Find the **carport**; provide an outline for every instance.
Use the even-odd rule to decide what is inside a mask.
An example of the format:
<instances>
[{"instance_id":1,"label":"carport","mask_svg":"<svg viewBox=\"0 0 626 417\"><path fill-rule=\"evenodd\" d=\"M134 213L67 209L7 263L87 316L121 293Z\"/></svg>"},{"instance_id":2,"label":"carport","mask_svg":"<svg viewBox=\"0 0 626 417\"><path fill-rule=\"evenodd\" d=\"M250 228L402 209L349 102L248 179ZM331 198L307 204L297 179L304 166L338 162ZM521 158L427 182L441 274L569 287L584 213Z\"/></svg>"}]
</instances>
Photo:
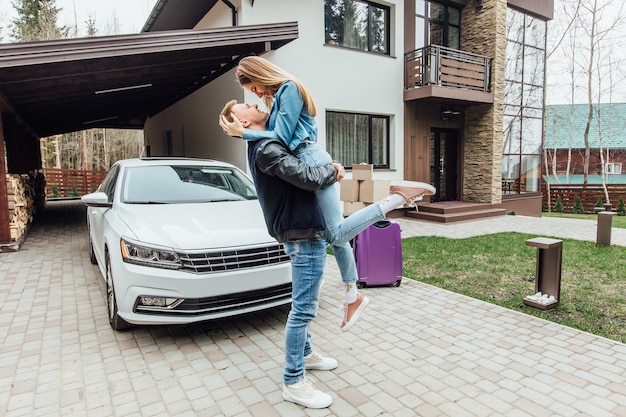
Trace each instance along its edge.
<instances>
[{"instance_id":1,"label":"carport","mask_svg":"<svg viewBox=\"0 0 626 417\"><path fill-rule=\"evenodd\" d=\"M241 57L252 54L259 55L282 46L298 37L297 22L279 24L244 26L198 30L170 30L127 35L73 39L0 45L0 138L5 146L0 146L0 173L25 174L42 168L38 141L41 137L93 128L143 129L145 120L209 83L234 67ZM0 245L11 242L8 193L6 183L3 179L0 183Z\"/></svg>"}]
</instances>

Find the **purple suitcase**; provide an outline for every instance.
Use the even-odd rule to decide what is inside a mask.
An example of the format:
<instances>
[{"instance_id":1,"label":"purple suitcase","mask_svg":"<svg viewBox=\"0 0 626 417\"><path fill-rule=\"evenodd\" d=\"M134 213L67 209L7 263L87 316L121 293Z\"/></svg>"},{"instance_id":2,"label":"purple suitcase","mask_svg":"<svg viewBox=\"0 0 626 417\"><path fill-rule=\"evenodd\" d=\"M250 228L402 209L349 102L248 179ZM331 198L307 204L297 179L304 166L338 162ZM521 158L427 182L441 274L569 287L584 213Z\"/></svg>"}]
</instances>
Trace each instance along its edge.
<instances>
[{"instance_id":1,"label":"purple suitcase","mask_svg":"<svg viewBox=\"0 0 626 417\"><path fill-rule=\"evenodd\" d=\"M357 267L358 277L357 285L361 287L368 286L381 286L390 285L399 286L402 279L402 256L401 229L399 223L393 220L383 220L372 225L357 235L353 241L353 250Z\"/></svg>"}]
</instances>

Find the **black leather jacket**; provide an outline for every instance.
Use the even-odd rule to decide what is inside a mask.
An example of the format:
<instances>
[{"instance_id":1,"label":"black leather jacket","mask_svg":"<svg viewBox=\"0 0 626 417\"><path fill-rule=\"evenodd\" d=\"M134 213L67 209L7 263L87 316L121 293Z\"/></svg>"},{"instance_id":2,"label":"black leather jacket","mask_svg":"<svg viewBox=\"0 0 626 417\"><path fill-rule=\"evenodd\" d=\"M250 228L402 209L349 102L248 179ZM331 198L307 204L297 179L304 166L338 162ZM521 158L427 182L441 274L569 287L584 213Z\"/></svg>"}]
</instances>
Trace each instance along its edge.
<instances>
[{"instance_id":1,"label":"black leather jacket","mask_svg":"<svg viewBox=\"0 0 626 417\"><path fill-rule=\"evenodd\" d=\"M297 159L279 139L263 139L258 141L248 143L248 160L269 233L280 242L292 240L315 238L325 226L313 191L333 184L336 180L337 172L333 166L311 167Z\"/></svg>"}]
</instances>

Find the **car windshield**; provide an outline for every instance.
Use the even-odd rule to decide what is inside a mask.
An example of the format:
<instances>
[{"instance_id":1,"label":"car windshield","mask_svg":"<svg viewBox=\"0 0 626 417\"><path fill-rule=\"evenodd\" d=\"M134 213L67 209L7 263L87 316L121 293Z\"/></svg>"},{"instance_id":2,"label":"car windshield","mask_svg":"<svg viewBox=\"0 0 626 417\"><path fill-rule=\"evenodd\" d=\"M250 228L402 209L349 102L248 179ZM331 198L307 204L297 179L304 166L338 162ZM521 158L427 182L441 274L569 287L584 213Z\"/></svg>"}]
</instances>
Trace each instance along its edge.
<instances>
[{"instance_id":1,"label":"car windshield","mask_svg":"<svg viewBox=\"0 0 626 417\"><path fill-rule=\"evenodd\" d=\"M122 188L121 201L130 204L164 204L248 200L257 198L254 186L251 180L240 171L234 168L210 166L159 165L155 166L129 167L125 171Z\"/></svg>"}]
</instances>

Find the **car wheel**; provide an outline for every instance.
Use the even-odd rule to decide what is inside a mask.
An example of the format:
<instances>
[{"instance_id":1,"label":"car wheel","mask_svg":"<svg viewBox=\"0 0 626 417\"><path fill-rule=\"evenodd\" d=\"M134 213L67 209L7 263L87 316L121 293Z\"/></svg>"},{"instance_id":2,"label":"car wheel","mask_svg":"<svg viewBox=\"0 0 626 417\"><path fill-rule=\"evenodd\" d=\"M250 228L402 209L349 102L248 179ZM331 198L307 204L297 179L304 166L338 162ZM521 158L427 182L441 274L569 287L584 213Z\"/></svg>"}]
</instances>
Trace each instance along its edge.
<instances>
[{"instance_id":1,"label":"car wheel","mask_svg":"<svg viewBox=\"0 0 626 417\"><path fill-rule=\"evenodd\" d=\"M93 243L90 232L89 235L89 249L88 247L89 253L89 257L91 264L97 264L97 258L96 258L93 246Z\"/></svg>"},{"instance_id":2,"label":"car wheel","mask_svg":"<svg viewBox=\"0 0 626 417\"><path fill-rule=\"evenodd\" d=\"M118 314L118 310L114 287L112 270L109 256L107 252L106 257L106 297L109 322L111 327L115 330L122 330L131 326L130 324L121 318Z\"/></svg>"}]
</instances>

